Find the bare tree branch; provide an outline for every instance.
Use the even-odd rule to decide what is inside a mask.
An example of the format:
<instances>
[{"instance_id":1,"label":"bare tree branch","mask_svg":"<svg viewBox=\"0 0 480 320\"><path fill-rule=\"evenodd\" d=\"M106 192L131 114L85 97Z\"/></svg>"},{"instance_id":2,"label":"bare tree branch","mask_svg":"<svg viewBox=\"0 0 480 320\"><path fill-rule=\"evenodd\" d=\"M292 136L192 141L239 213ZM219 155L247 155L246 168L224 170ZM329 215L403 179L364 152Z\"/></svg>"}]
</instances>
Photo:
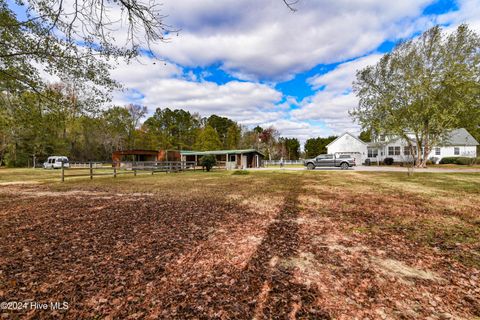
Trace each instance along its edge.
<instances>
[{"instance_id":1,"label":"bare tree branch","mask_svg":"<svg viewBox=\"0 0 480 320\"><path fill-rule=\"evenodd\" d=\"M298 10L293 6L295 5L301 0L288 1L290 0L283 0L283 1L288 8L289 9L293 12L295 12Z\"/></svg>"}]
</instances>

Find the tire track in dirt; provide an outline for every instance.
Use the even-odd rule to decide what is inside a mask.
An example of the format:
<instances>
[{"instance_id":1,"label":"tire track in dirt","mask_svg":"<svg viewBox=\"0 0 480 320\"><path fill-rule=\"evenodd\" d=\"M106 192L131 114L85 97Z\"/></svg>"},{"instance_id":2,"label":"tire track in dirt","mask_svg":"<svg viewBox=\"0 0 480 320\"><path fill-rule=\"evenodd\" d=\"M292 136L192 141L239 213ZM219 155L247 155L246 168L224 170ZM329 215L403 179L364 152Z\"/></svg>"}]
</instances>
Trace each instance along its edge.
<instances>
[{"instance_id":1,"label":"tire track in dirt","mask_svg":"<svg viewBox=\"0 0 480 320\"><path fill-rule=\"evenodd\" d=\"M169 297L162 299L165 309L163 315L168 314L170 318L181 319L331 319L330 315L318 307L319 292L315 286L308 286L298 282L294 275L296 271L294 266L283 263L299 256L300 236L298 219L300 215L299 202L298 198L301 191L292 188L285 198L277 213L266 228L262 241L258 245L248 261L242 269L235 268L226 264L220 264L214 268L209 276L201 279L196 279L195 283L185 282L170 291Z\"/></svg>"},{"instance_id":2,"label":"tire track in dirt","mask_svg":"<svg viewBox=\"0 0 480 320\"><path fill-rule=\"evenodd\" d=\"M278 263L281 260L287 260L298 255L299 241L299 224L295 221L299 216L299 190L289 194L285 199L284 205L274 222L270 225L264 240L259 246L256 253L244 270L243 275L251 283L247 296L252 297L256 302L250 306L248 317L256 319L271 318L281 319L300 318L330 319L330 315L314 306L318 292L294 281L293 269Z\"/></svg>"},{"instance_id":3,"label":"tire track in dirt","mask_svg":"<svg viewBox=\"0 0 480 320\"><path fill-rule=\"evenodd\" d=\"M284 202L279 212L268 228L262 242L258 246L252 257L243 270L233 276L236 280L235 285L231 287L229 300L233 302L226 309L229 318L268 319L330 319L329 314L317 307L316 302L319 292L313 287L308 287L297 282L294 277L295 269L280 262L297 257L300 242L298 218L300 213L298 196L302 191L294 189L285 197Z\"/></svg>"}]
</instances>

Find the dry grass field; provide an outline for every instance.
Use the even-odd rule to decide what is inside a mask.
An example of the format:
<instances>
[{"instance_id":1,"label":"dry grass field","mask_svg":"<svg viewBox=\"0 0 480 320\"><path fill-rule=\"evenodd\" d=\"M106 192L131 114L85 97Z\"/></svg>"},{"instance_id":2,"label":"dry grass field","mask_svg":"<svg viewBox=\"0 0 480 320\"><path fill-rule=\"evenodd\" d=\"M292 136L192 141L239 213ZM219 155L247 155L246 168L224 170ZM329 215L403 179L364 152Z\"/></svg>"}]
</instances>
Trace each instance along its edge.
<instances>
[{"instance_id":1,"label":"dry grass field","mask_svg":"<svg viewBox=\"0 0 480 320\"><path fill-rule=\"evenodd\" d=\"M3 318L132 319L406 319L477 319L480 314L480 173L417 173L412 178L403 173L391 173L328 171L264 171L235 176L232 172L194 172L87 179L69 179L64 183L58 182L59 171L0 170L0 301L41 302L68 302L68 310L37 310L29 306L22 310L0 310Z\"/></svg>"}]
</instances>

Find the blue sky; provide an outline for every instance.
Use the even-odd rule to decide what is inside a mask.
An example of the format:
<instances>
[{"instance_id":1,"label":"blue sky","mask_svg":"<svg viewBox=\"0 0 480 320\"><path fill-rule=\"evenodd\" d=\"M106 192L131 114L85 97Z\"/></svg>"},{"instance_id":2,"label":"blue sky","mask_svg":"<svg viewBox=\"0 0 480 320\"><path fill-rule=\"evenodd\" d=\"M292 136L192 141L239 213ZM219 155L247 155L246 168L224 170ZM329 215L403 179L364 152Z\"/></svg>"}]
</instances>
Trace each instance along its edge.
<instances>
[{"instance_id":1,"label":"blue sky","mask_svg":"<svg viewBox=\"0 0 480 320\"><path fill-rule=\"evenodd\" d=\"M356 106L357 100L350 87L357 70L377 62L383 53L391 51L397 41L412 38L438 23L448 30L466 22L474 29L480 32L480 0L437 1L427 0L300 0L296 5L297 12L288 11L282 0L202 0L162 0L162 11L167 17L164 22L180 30L178 36L171 33L169 42L156 44L151 50L165 61L157 64L151 56L146 54L130 64L121 61L111 75L125 85L126 90L114 94L113 104L135 103L146 105L152 114L157 107L181 108L207 116L213 113L231 118L246 126L274 126L285 136L296 137L303 141L310 137L324 136L345 131L358 132L359 127L351 121L347 111ZM119 31L118 40L121 44L122 35Z\"/></svg>"}]
</instances>

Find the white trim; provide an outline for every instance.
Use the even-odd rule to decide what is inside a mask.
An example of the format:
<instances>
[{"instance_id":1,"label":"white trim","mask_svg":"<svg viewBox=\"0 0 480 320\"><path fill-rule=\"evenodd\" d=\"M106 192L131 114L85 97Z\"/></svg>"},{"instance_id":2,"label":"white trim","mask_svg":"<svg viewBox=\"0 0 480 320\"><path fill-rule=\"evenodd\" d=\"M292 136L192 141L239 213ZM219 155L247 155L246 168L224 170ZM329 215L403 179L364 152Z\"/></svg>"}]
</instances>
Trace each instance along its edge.
<instances>
[{"instance_id":1,"label":"white trim","mask_svg":"<svg viewBox=\"0 0 480 320\"><path fill-rule=\"evenodd\" d=\"M327 145L325 146L327 147L329 146L338 140L342 137L347 134L354 138L358 141L365 145L367 145L366 143L358 138L352 134L348 132L345 132L339 136L334 140Z\"/></svg>"}]
</instances>

